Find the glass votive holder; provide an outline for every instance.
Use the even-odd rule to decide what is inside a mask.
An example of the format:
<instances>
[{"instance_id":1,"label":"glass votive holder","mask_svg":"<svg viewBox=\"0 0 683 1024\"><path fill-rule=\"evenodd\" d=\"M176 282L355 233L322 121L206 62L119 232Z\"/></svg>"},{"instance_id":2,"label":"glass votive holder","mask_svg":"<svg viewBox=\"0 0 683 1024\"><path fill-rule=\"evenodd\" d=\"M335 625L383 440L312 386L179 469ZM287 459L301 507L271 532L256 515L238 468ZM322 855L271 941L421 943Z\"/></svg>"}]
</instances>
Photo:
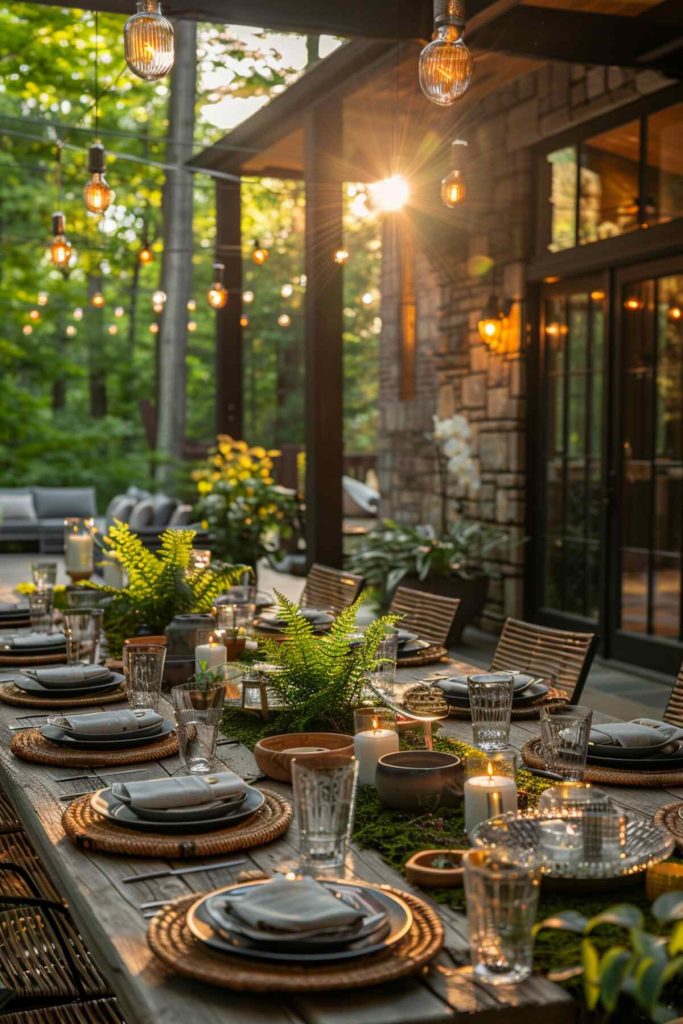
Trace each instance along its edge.
<instances>
[{"instance_id":1,"label":"glass votive holder","mask_svg":"<svg viewBox=\"0 0 683 1024\"><path fill-rule=\"evenodd\" d=\"M553 818L565 823L571 823L580 836L580 859L588 862L606 859L618 861L624 856L626 845L626 818L618 812L611 798L604 792L587 784L575 782L565 782L549 788L542 793L538 805L538 813L545 818Z\"/></svg>"},{"instance_id":2,"label":"glass votive holder","mask_svg":"<svg viewBox=\"0 0 683 1024\"><path fill-rule=\"evenodd\" d=\"M244 666L239 663L233 662L226 662L213 671L214 678L215 682L222 681L224 688L224 705L228 707L241 707L243 702L244 674L245 676Z\"/></svg>"},{"instance_id":3,"label":"glass votive holder","mask_svg":"<svg viewBox=\"0 0 683 1024\"><path fill-rule=\"evenodd\" d=\"M58 567L56 562L37 562L31 564L32 579L37 588L54 587L56 584Z\"/></svg>"},{"instance_id":4,"label":"glass votive holder","mask_svg":"<svg viewBox=\"0 0 683 1024\"><path fill-rule=\"evenodd\" d=\"M399 748L399 740L395 713L389 709L381 707L363 707L354 711L354 751L359 767L358 782L362 785L374 785L378 760L384 755L397 752Z\"/></svg>"},{"instance_id":5,"label":"glass votive holder","mask_svg":"<svg viewBox=\"0 0 683 1024\"><path fill-rule=\"evenodd\" d=\"M467 756L465 762L464 806L465 826L466 831L469 835L478 824L493 817L516 811L518 806L518 796L515 778L516 768L516 753L510 747L487 754L478 752Z\"/></svg>"},{"instance_id":6,"label":"glass votive holder","mask_svg":"<svg viewBox=\"0 0 683 1024\"><path fill-rule=\"evenodd\" d=\"M73 582L90 578L94 570L94 545L93 534L95 527L94 520L75 517L69 517L64 520L64 539L65 569Z\"/></svg>"}]
</instances>

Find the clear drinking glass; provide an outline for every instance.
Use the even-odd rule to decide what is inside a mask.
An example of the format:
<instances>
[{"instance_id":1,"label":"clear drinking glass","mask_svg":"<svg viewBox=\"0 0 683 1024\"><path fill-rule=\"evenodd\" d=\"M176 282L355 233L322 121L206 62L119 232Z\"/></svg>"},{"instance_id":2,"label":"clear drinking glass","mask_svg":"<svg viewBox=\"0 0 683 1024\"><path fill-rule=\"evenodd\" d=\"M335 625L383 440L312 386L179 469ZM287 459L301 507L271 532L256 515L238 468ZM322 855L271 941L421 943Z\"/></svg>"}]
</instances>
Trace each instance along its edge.
<instances>
[{"instance_id":1,"label":"clear drinking glass","mask_svg":"<svg viewBox=\"0 0 683 1024\"><path fill-rule=\"evenodd\" d=\"M56 583L57 575L57 563L53 562L38 562L31 564L31 568L33 581L37 588L53 587Z\"/></svg>"},{"instance_id":2,"label":"clear drinking glass","mask_svg":"<svg viewBox=\"0 0 683 1024\"><path fill-rule=\"evenodd\" d=\"M329 756L325 768L314 768L294 759L292 763L292 778L295 812L299 830L300 856L300 868L303 874L316 876L343 877L345 858L353 821L358 773L358 763L355 758L339 756Z\"/></svg>"},{"instance_id":3,"label":"clear drinking glass","mask_svg":"<svg viewBox=\"0 0 683 1024\"><path fill-rule=\"evenodd\" d=\"M369 680L381 694L392 698L395 694L395 679L398 648L398 632L394 629L389 629L377 648L376 657L376 664L369 674Z\"/></svg>"},{"instance_id":4,"label":"clear drinking glass","mask_svg":"<svg viewBox=\"0 0 683 1024\"><path fill-rule=\"evenodd\" d=\"M28 595L29 610L31 630L36 633L46 634L51 632L53 603L53 592L51 588L46 587L42 588L38 588L32 593Z\"/></svg>"},{"instance_id":5,"label":"clear drinking glass","mask_svg":"<svg viewBox=\"0 0 683 1024\"><path fill-rule=\"evenodd\" d=\"M97 591L88 587L71 586L67 586L66 591L66 600L68 608L79 609L91 609L97 607L100 597Z\"/></svg>"},{"instance_id":6,"label":"clear drinking glass","mask_svg":"<svg viewBox=\"0 0 683 1024\"><path fill-rule=\"evenodd\" d=\"M485 751L508 748L513 694L513 676L508 672L475 674L468 676L468 687L474 745Z\"/></svg>"},{"instance_id":7,"label":"clear drinking glass","mask_svg":"<svg viewBox=\"0 0 683 1024\"><path fill-rule=\"evenodd\" d=\"M181 684L172 688L171 694L178 736L180 760L190 774L206 774L214 769L217 738L223 711L225 692L225 684L221 681L219 684L199 687L192 683Z\"/></svg>"},{"instance_id":8,"label":"clear drinking glass","mask_svg":"<svg viewBox=\"0 0 683 1024\"><path fill-rule=\"evenodd\" d=\"M585 706L559 705L540 709L540 720L543 752L548 769L569 781L582 781L585 773L588 746L593 710Z\"/></svg>"},{"instance_id":9,"label":"clear drinking glass","mask_svg":"<svg viewBox=\"0 0 683 1024\"><path fill-rule=\"evenodd\" d=\"M500 849L475 849L464 854L463 861L471 962L476 976L493 985L517 983L528 977L532 971L533 943L531 930L536 918L540 886L540 869L535 860L520 851Z\"/></svg>"},{"instance_id":10,"label":"clear drinking glass","mask_svg":"<svg viewBox=\"0 0 683 1024\"><path fill-rule=\"evenodd\" d=\"M160 696L166 653L166 646L154 644L138 644L127 647L126 660L126 687L128 700L131 707L157 710Z\"/></svg>"},{"instance_id":11,"label":"clear drinking glass","mask_svg":"<svg viewBox=\"0 0 683 1024\"><path fill-rule=\"evenodd\" d=\"M102 609L72 609L63 610L64 631L67 643L67 660L69 664L87 663L94 664L98 663L100 659L100 643L103 613Z\"/></svg>"}]
</instances>

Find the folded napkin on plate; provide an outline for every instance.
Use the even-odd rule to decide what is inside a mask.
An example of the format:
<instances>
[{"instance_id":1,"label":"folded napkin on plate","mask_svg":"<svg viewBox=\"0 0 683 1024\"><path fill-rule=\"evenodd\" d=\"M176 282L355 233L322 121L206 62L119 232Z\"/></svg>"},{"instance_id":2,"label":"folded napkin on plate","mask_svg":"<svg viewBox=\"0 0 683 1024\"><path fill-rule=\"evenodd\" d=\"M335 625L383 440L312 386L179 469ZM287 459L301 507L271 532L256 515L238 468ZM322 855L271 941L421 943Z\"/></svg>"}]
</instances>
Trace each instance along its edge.
<instances>
[{"instance_id":1,"label":"folded napkin on plate","mask_svg":"<svg viewBox=\"0 0 683 1024\"><path fill-rule=\"evenodd\" d=\"M51 634L31 633L24 635L14 635L8 638L11 647L15 649L60 646L64 646L66 642L65 634L59 633Z\"/></svg>"},{"instance_id":2,"label":"folded napkin on plate","mask_svg":"<svg viewBox=\"0 0 683 1024\"><path fill-rule=\"evenodd\" d=\"M673 725L656 720L645 718L627 722L602 723L592 728L590 734L590 743L608 746L633 747L643 747L659 745L664 742L683 739L683 730Z\"/></svg>"},{"instance_id":3,"label":"folded napkin on plate","mask_svg":"<svg viewBox=\"0 0 683 1024\"><path fill-rule=\"evenodd\" d=\"M227 771L202 777L184 776L164 779L112 784L111 792L116 798L132 807L141 807L151 809L166 809L198 806L218 800L228 800L241 795L246 787L244 780L234 773Z\"/></svg>"},{"instance_id":4,"label":"folded napkin on plate","mask_svg":"<svg viewBox=\"0 0 683 1024\"><path fill-rule=\"evenodd\" d=\"M446 694L465 698L469 696L467 677L463 676L453 676L446 679L438 680L435 685L442 689ZM517 676L513 677L513 694L526 689L528 685L533 678L531 675L520 674Z\"/></svg>"},{"instance_id":5,"label":"folded napkin on plate","mask_svg":"<svg viewBox=\"0 0 683 1024\"><path fill-rule=\"evenodd\" d=\"M150 729L154 726L159 725L164 721L163 717L150 709L124 709L117 711L110 711L82 714L51 716L49 722L75 735L102 736L134 733L142 729Z\"/></svg>"},{"instance_id":6,"label":"folded napkin on plate","mask_svg":"<svg viewBox=\"0 0 683 1024\"><path fill-rule=\"evenodd\" d=\"M363 910L355 908L332 894L328 889L312 878L287 879L283 876L278 876L270 882L249 888L246 892L225 895L225 906L236 917L251 927L282 933L309 933L347 929L360 923L364 916Z\"/></svg>"},{"instance_id":7,"label":"folded napkin on plate","mask_svg":"<svg viewBox=\"0 0 683 1024\"><path fill-rule=\"evenodd\" d=\"M110 678L112 674L107 667L95 665L69 665L42 668L26 669L22 674L48 688L57 688L82 687L85 683L96 682L103 682Z\"/></svg>"}]
</instances>

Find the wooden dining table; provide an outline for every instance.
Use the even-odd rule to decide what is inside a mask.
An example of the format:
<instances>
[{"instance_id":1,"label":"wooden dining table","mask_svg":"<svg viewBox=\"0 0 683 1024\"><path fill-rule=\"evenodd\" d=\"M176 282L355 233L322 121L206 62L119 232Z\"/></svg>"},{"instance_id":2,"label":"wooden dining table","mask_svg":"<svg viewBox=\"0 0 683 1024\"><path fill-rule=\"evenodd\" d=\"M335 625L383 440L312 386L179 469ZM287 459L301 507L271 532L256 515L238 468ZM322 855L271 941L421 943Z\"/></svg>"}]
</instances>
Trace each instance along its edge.
<instances>
[{"instance_id":1,"label":"wooden dining table","mask_svg":"<svg viewBox=\"0 0 683 1024\"><path fill-rule=\"evenodd\" d=\"M12 725L42 724L44 716L25 717L29 710L0 703L0 785L9 795L50 876L68 903L77 924L117 999L128 1024L432 1024L466 1018L474 1024L535 1024L564 1024L578 1019L578 1006L563 989L538 975L517 986L489 987L474 978L468 962L465 916L439 904L438 910L445 928L445 947L429 968L408 979L374 987L310 994L282 995L237 992L192 981L170 972L157 960L147 943L142 903L200 893L232 883L243 869L268 873L296 868L298 860L296 824L279 840L248 851L200 861L172 862L95 853L78 849L66 839L61 822L65 795L102 787L112 780L105 769L91 779L59 782L62 777L84 774L87 770L45 766L21 761L9 751ZM375 852L352 847L347 862L348 877L416 892L427 900L428 893L413 888ZM628 788L608 787L610 794L624 809L649 818L660 805L683 798L683 789ZM239 743L219 745L219 762L248 778L258 772L252 753ZM159 778L179 770L177 756L144 765L134 779ZM133 884L124 883L125 876L204 864L204 870L186 875L165 876ZM537 721L515 721L511 728L511 744L518 748L538 731ZM442 723L443 734L471 742L471 723L452 719ZM431 668L398 670L399 687L431 674ZM267 780L259 784L292 796L290 787ZM219 862L238 859L244 862L232 869L211 867ZM13 677L10 671L1 672L0 682ZM162 710L170 716L171 709L164 699ZM453 667L475 668L458 661Z\"/></svg>"}]
</instances>

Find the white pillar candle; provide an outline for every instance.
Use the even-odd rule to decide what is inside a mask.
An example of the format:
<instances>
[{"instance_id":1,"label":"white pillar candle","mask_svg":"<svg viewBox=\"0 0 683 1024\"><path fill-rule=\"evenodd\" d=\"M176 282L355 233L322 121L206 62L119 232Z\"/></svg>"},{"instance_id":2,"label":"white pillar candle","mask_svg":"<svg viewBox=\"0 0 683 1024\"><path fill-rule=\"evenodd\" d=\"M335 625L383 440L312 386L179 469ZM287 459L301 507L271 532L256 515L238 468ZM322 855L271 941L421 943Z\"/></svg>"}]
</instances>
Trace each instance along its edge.
<instances>
[{"instance_id":1,"label":"white pillar candle","mask_svg":"<svg viewBox=\"0 0 683 1024\"><path fill-rule=\"evenodd\" d=\"M204 662L206 670L210 670L219 666L227 662L227 649L223 643L215 642L209 642L195 647L195 673L201 672L202 668L201 662Z\"/></svg>"},{"instance_id":2,"label":"white pillar candle","mask_svg":"<svg viewBox=\"0 0 683 1024\"><path fill-rule=\"evenodd\" d=\"M376 769L379 758L387 754L397 752L399 748L399 741L397 732L392 729L379 728L356 733L354 740L354 752L359 765L358 783L374 785Z\"/></svg>"},{"instance_id":3,"label":"white pillar candle","mask_svg":"<svg viewBox=\"0 0 683 1024\"><path fill-rule=\"evenodd\" d=\"M93 538L87 534L67 534L65 546L65 564L67 572L80 573L93 573Z\"/></svg>"},{"instance_id":4,"label":"white pillar candle","mask_svg":"<svg viewBox=\"0 0 683 1024\"><path fill-rule=\"evenodd\" d=\"M464 784L465 829L468 834L481 822L501 814L517 811L517 788L514 780L507 776L489 774L468 779Z\"/></svg>"}]
</instances>

